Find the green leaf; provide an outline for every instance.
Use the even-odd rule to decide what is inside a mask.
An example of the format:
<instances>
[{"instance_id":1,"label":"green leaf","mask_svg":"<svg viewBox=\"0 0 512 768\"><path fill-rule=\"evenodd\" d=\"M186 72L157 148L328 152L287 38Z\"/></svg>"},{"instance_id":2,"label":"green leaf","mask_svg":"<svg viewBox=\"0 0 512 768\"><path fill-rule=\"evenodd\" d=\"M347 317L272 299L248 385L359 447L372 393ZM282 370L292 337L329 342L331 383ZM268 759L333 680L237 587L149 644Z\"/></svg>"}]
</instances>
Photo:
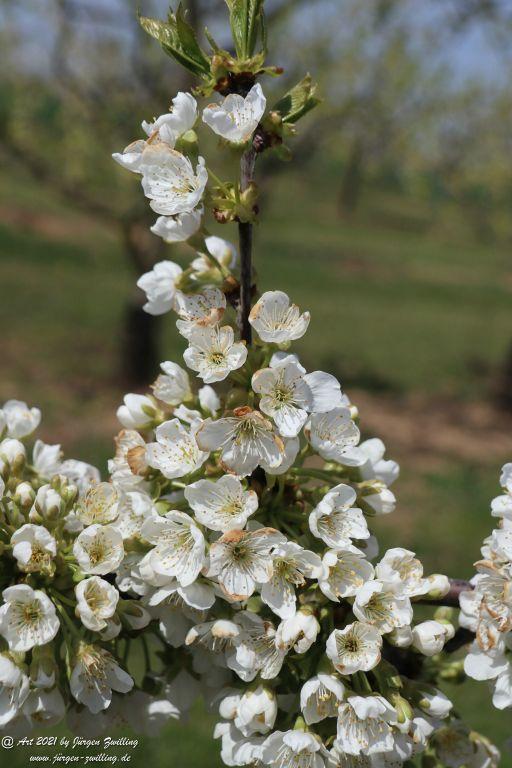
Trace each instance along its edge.
<instances>
[{"instance_id":1,"label":"green leaf","mask_svg":"<svg viewBox=\"0 0 512 768\"><path fill-rule=\"evenodd\" d=\"M247 36L246 40L247 56L251 56L254 51L258 37L259 31L263 40L266 33L265 32L263 6L263 0L248 0L247 29Z\"/></svg>"},{"instance_id":2,"label":"green leaf","mask_svg":"<svg viewBox=\"0 0 512 768\"><path fill-rule=\"evenodd\" d=\"M182 3L180 3L176 16L176 21L177 31L182 48L190 58L198 63L205 71L209 71L209 60L198 44L195 32L192 26L186 21Z\"/></svg>"},{"instance_id":3,"label":"green leaf","mask_svg":"<svg viewBox=\"0 0 512 768\"><path fill-rule=\"evenodd\" d=\"M138 19L141 26L148 34L157 40L163 45L166 45L172 47L174 39L174 34L169 24L161 20L145 17L139 15Z\"/></svg>"},{"instance_id":4,"label":"green leaf","mask_svg":"<svg viewBox=\"0 0 512 768\"><path fill-rule=\"evenodd\" d=\"M248 8L247 5L247 0L226 0L230 13L230 26L237 56L242 59L247 58L246 45L248 20L247 15Z\"/></svg>"},{"instance_id":5,"label":"green leaf","mask_svg":"<svg viewBox=\"0 0 512 768\"><path fill-rule=\"evenodd\" d=\"M205 26L204 32L207 39L214 53L217 53L221 51L220 47L211 34L208 28L206 27Z\"/></svg>"},{"instance_id":6,"label":"green leaf","mask_svg":"<svg viewBox=\"0 0 512 768\"><path fill-rule=\"evenodd\" d=\"M264 0L225 0L230 12L230 24L236 52L239 59L245 59L249 58L253 55L259 36L263 41L264 35L263 4Z\"/></svg>"},{"instance_id":7,"label":"green leaf","mask_svg":"<svg viewBox=\"0 0 512 768\"><path fill-rule=\"evenodd\" d=\"M289 91L274 105L273 109L281 114L284 123L294 123L319 104L321 100L315 96L317 86L312 80L311 76L308 74Z\"/></svg>"},{"instance_id":8,"label":"green leaf","mask_svg":"<svg viewBox=\"0 0 512 768\"><path fill-rule=\"evenodd\" d=\"M186 69L199 76L204 76L209 73L210 62L199 46L193 30L184 19L181 4L176 17L170 12L166 22L151 18L139 16L139 22L144 30L158 41L166 53L175 59Z\"/></svg>"}]
</instances>

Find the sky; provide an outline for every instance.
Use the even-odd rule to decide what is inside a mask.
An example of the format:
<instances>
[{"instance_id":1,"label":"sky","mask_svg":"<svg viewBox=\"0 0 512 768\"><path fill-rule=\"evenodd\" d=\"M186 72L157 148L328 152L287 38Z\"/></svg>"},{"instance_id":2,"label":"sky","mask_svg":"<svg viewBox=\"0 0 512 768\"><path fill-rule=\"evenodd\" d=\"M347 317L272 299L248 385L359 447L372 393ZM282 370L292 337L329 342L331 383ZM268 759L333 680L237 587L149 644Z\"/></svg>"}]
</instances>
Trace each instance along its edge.
<instances>
[{"instance_id":1,"label":"sky","mask_svg":"<svg viewBox=\"0 0 512 768\"><path fill-rule=\"evenodd\" d=\"M431 34L432 44L428 54L436 65L441 61L448 66L456 83L477 79L488 83L501 84L507 81L512 57L511 46L499 38L496 26L482 22L469 24L459 33L448 32L447 16L452 0L404 0L404 13L408 14L411 28L419 36L426 31ZM49 54L55 34L56 20L53 0L5 0L0 9L0 24L17 43L13 58L15 65L31 71L43 72L49 65ZM101 33L121 39L125 34L128 40L134 28L128 23L132 5L134 15L139 4L143 12L159 10L163 17L167 4L164 0L156 0L152 3L134 0L70 0L76 11L76 23L84 36ZM309 34L320 22L324 28L335 29L340 27L340 13L345 13L352 0L315 0L315 3L301 4L293 22L295 30ZM91 11L100 13L100 23L91 21ZM501 0L505 6L509 5L512 18L512 0ZM124 23L116 23L117 16Z\"/></svg>"}]
</instances>

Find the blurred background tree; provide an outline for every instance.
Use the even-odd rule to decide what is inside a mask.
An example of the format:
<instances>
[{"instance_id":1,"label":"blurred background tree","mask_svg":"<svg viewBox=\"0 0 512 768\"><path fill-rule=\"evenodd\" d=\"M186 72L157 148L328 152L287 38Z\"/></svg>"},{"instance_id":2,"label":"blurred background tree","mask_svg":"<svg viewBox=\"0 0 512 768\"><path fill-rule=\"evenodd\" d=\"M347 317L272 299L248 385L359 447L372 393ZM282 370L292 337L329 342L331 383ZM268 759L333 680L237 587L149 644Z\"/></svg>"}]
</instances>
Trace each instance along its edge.
<instances>
[{"instance_id":1,"label":"blurred background tree","mask_svg":"<svg viewBox=\"0 0 512 768\"><path fill-rule=\"evenodd\" d=\"M279 285L312 314L311 330L300 353L308 366L337 372L345 389L361 408L364 426L385 436L390 456L403 463L397 514L381 522L380 537L396 538L397 526L404 546L420 550L429 571L443 570L447 561L460 576L471 575L474 547L461 547L461 541L479 541L488 533L488 502L496 494L496 468L510 457L512 387L510 246L512 238L511 107L510 95L512 3L505 0L267 0L272 26L270 60L285 67L284 80L294 82L308 63L325 102L312 119L305 118L294 143L294 168L283 175L276 157L261 160L266 225L256 235L256 262L262 290ZM143 313L135 278L158 258L186 261L183 253L150 234L151 217L136 178L117 168L110 155L141 135L140 121L164 113L176 91L191 87L154 42L138 30L135 0L0 0L0 160L0 268L1 272L0 399L18 396L44 408L44 438L67 443L67 453L102 464L112 452L116 407L127 388L145 388L169 352L177 359L180 343L171 325ZM193 728L160 744L146 743L144 755L156 765L211 766L207 722L198 736ZM479 687L459 705L470 721L499 740L511 733L507 719L482 706ZM189 18L200 31L206 24L223 45L224 0L186 0ZM147 15L164 16L166 0L144 0L140 10ZM215 233L234 241L236 232L228 225ZM271 104L273 80L262 82Z\"/></svg>"}]
</instances>

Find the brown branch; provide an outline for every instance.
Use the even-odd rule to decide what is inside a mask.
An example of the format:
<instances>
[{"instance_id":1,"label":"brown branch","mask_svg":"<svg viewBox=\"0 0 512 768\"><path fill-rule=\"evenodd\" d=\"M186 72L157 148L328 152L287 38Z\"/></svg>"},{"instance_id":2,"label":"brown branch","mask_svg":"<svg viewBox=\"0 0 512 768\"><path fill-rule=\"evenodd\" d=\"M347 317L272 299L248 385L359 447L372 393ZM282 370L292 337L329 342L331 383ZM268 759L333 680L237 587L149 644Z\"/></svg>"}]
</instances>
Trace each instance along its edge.
<instances>
[{"instance_id":1,"label":"brown branch","mask_svg":"<svg viewBox=\"0 0 512 768\"><path fill-rule=\"evenodd\" d=\"M240 289L239 325L242 340L243 338L249 346L252 341L252 329L248 319L251 308L252 286L252 246L253 224L248 222L239 222L239 233L240 262L241 266ZM241 192L246 191L253 179L256 154L252 147L242 155L240 166L241 170L240 185Z\"/></svg>"},{"instance_id":2,"label":"brown branch","mask_svg":"<svg viewBox=\"0 0 512 768\"><path fill-rule=\"evenodd\" d=\"M459 599L461 592L473 590L473 585L468 581L460 579L449 579L450 583L450 591L443 597L434 599L426 597L423 597L414 602L425 605L442 606L459 608Z\"/></svg>"}]
</instances>

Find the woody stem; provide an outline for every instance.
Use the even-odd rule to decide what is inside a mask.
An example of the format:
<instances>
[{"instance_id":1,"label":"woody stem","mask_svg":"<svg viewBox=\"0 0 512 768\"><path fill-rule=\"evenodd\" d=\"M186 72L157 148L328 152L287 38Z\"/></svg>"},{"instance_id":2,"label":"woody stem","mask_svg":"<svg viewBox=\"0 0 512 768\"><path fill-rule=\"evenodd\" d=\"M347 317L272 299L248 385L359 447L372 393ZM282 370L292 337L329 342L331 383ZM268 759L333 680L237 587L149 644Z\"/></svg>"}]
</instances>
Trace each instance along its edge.
<instances>
[{"instance_id":1,"label":"woody stem","mask_svg":"<svg viewBox=\"0 0 512 768\"><path fill-rule=\"evenodd\" d=\"M252 329L248 319L251 307L252 283L252 245L253 225L248 222L239 222L238 226L239 232L239 243L241 267L239 316L238 320L241 337L250 346L252 339ZM243 153L240 164L240 189L243 193L248 187L253 178L256 154L252 147Z\"/></svg>"}]
</instances>

